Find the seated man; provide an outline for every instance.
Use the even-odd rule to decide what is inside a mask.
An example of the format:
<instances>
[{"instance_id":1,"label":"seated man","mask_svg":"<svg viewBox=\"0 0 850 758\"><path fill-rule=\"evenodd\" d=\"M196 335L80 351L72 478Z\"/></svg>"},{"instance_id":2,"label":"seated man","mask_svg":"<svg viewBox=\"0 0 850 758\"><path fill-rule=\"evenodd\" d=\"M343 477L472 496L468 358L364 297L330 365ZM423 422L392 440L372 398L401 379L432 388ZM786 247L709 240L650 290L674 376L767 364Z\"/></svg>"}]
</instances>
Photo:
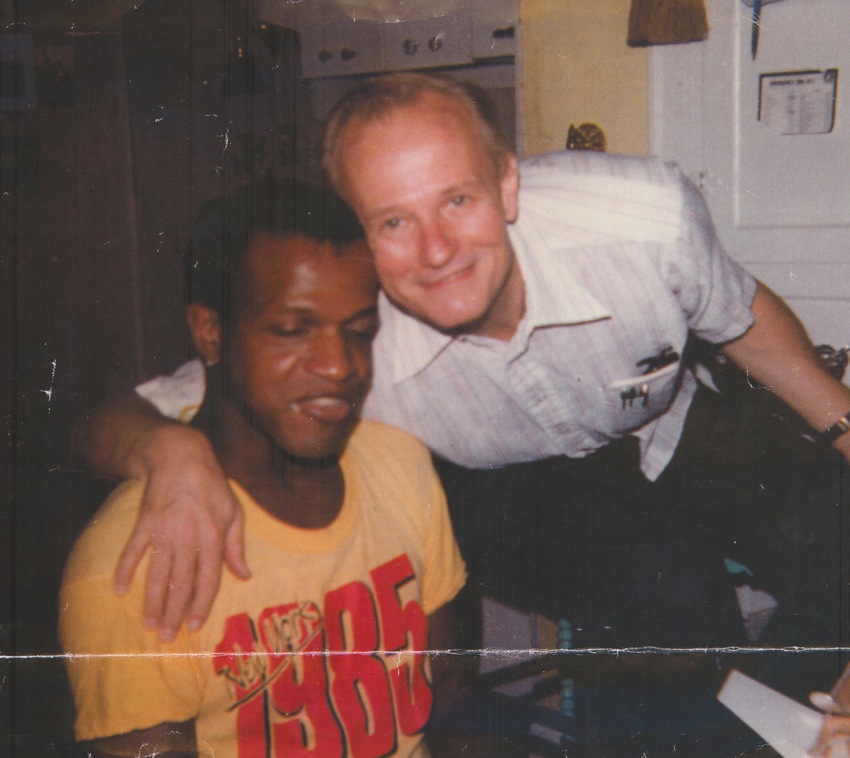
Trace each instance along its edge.
<instances>
[{"instance_id":1,"label":"seated man","mask_svg":"<svg viewBox=\"0 0 850 758\"><path fill-rule=\"evenodd\" d=\"M75 735L97 755L138 755L143 748L170 755L248 756L317 755L427 755L423 735L435 702L458 678L455 672L432 671L423 651L448 645L448 605L465 582L465 569L453 537L444 497L425 448L405 432L357 419L372 376L371 345L378 326L376 275L356 217L336 198L290 181L251 187L192 236L188 321L195 345L205 363L207 394L192 423L208 435L245 514L246 546L254 576L245 583L226 576L208 622L197 632L184 626L168 641L142 626L144 583L138 580L120 599L112 591L112 575L118 554L136 522L145 482L129 480L115 491L79 538L67 565L60 597L60 632L76 706Z\"/></svg>"}]
</instances>

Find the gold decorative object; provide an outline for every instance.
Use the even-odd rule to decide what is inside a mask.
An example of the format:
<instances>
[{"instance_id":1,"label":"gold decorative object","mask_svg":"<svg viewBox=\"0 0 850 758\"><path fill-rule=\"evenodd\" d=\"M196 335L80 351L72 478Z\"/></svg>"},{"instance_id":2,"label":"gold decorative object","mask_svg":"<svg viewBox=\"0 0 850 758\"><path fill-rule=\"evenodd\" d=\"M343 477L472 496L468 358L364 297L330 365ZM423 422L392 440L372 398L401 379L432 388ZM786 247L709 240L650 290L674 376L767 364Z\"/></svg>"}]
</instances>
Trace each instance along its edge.
<instances>
[{"instance_id":1,"label":"gold decorative object","mask_svg":"<svg viewBox=\"0 0 850 758\"><path fill-rule=\"evenodd\" d=\"M568 133L566 147L569 150L589 150L601 152L606 152L606 138L602 129L594 123L584 123L576 127L570 123Z\"/></svg>"}]
</instances>

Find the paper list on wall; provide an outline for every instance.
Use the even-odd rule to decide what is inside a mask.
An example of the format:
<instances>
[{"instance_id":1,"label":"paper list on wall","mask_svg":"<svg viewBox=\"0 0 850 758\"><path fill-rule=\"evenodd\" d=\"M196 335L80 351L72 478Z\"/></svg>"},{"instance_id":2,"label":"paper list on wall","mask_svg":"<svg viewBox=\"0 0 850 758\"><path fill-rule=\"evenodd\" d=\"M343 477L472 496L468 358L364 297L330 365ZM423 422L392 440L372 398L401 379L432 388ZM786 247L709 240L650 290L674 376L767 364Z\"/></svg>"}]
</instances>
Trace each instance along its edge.
<instances>
[{"instance_id":1,"label":"paper list on wall","mask_svg":"<svg viewBox=\"0 0 850 758\"><path fill-rule=\"evenodd\" d=\"M761 74L760 79L759 106L759 120L780 134L823 134L831 132L834 124L837 69L775 73Z\"/></svg>"}]
</instances>

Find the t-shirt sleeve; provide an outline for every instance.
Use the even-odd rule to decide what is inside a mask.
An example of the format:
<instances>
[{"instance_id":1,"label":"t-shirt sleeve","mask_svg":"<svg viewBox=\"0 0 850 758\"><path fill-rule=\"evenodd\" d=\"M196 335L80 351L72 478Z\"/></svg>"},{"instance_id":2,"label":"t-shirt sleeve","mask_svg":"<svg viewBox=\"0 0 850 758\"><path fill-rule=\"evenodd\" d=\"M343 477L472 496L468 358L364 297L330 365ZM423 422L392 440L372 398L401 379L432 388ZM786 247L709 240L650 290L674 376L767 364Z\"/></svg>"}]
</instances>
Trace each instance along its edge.
<instances>
[{"instance_id":1,"label":"t-shirt sleeve","mask_svg":"<svg viewBox=\"0 0 850 758\"><path fill-rule=\"evenodd\" d=\"M445 495L440 481L429 460L431 483L429 517L425 535L425 570L423 584L423 608L426 614L431 614L453 599L465 584L467 576L466 567L453 533Z\"/></svg>"},{"instance_id":2,"label":"t-shirt sleeve","mask_svg":"<svg viewBox=\"0 0 850 758\"><path fill-rule=\"evenodd\" d=\"M123 510L113 497L107 503L77 543L67 564L59 599L59 635L75 706L75 737L81 741L107 737L168 722L180 722L192 719L198 714L202 697L200 672L195 657L190 655L190 636L184 626L173 643L162 643L156 631L145 630L142 621L143 580L136 581L125 596L117 597L112 590L111 571L116 555L103 553L103 545L124 544L127 530L123 527L133 521L115 517ZM140 497L141 489L123 487L117 497ZM142 564L135 575L144 578L147 567Z\"/></svg>"},{"instance_id":3,"label":"t-shirt sleeve","mask_svg":"<svg viewBox=\"0 0 850 758\"><path fill-rule=\"evenodd\" d=\"M205 370L202 362L196 359L182 364L173 374L158 376L136 387L135 391L143 398L154 405L161 414L169 418L188 423L193 419L204 398L205 390Z\"/></svg>"},{"instance_id":4,"label":"t-shirt sleeve","mask_svg":"<svg viewBox=\"0 0 850 758\"><path fill-rule=\"evenodd\" d=\"M683 192L682 225L679 243L672 248L673 252L664 263L665 277L680 302L691 330L700 337L712 343L723 343L741 336L754 323L751 307L757 284L756 280L728 255L717 236L709 210L702 195L675 165L672 169L678 176Z\"/></svg>"}]
</instances>

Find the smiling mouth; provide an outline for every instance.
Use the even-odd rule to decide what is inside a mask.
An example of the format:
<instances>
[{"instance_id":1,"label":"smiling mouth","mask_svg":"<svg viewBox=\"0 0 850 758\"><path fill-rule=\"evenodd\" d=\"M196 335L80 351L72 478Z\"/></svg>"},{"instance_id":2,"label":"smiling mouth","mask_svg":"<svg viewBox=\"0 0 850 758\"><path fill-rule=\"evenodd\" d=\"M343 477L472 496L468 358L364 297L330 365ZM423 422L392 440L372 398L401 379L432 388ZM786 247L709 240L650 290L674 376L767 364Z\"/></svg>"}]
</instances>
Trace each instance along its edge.
<instances>
[{"instance_id":1,"label":"smiling mouth","mask_svg":"<svg viewBox=\"0 0 850 758\"><path fill-rule=\"evenodd\" d=\"M474 267L475 263L473 262L449 274L443 276L433 281L423 281L423 287L437 289L445 286L449 286L463 279L470 275Z\"/></svg>"},{"instance_id":2,"label":"smiling mouth","mask_svg":"<svg viewBox=\"0 0 850 758\"><path fill-rule=\"evenodd\" d=\"M356 406L352 400L336 396L315 396L290 403L290 409L305 414L312 419L325 423L338 423L346 420L355 412Z\"/></svg>"}]
</instances>

